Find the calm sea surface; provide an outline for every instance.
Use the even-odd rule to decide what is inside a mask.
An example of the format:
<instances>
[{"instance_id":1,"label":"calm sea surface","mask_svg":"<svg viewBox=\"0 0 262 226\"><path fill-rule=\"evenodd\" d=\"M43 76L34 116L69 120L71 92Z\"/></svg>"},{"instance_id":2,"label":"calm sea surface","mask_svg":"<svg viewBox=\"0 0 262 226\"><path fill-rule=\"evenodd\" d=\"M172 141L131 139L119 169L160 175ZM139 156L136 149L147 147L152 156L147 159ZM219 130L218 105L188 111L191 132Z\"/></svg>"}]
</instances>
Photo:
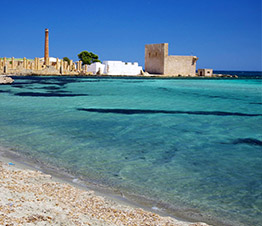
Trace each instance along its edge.
<instances>
[{"instance_id":1,"label":"calm sea surface","mask_svg":"<svg viewBox=\"0 0 262 226\"><path fill-rule=\"evenodd\" d=\"M151 200L155 206L162 207L199 219L205 219L210 222L223 219L226 225L261 225L262 217L262 79L220 79L216 80L196 79L133 79L54 77L16 77L13 85L0 86L0 144L27 156L58 167L65 168L77 177L81 177L93 182L109 186L126 194L133 194Z\"/></svg>"}]
</instances>

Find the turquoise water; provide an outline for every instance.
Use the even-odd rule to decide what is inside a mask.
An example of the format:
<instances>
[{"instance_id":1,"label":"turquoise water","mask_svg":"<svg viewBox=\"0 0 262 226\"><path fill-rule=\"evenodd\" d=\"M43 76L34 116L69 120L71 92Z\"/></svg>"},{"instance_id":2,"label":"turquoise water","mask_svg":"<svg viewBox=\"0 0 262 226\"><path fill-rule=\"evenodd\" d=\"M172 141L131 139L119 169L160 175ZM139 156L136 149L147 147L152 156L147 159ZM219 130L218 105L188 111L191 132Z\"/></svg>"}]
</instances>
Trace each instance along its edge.
<instances>
[{"instance_id":1,"label":"turquoise water","mask_svg":"<svg viewBox=\"0 0 262 226\"><path fill-rule=\"evenodd\" d=\"M50 77L17 77L14 84L10 86L0 86L0 144L7 146L20 153L53 165L66 169L76 176L85 178L92 182L103 184L125 193L134 194L151 200L154 205L167 208L183 216L214 222L218 219L228 225L259 225L262 221L262 94L261 79L220 80L166 79L134 79Z\"/></svg>"}]
</instances>

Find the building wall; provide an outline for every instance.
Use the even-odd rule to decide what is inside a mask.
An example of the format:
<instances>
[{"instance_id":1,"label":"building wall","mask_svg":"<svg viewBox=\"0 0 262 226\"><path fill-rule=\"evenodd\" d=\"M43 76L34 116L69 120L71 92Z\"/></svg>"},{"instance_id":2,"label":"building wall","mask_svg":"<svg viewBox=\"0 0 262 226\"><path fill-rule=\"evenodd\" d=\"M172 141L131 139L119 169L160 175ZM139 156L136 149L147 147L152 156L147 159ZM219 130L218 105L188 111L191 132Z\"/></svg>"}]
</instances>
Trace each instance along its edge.
<instances>
[{"instance_id":1,"label":"building wall","mask_svg":"<svg viewBox=\"0 0 262 226\"><path fill-rule=\"evenodd\" d=\"M196 76L196 62L198 58L194 56L168 56L168 43L163 43L161 44L155 44L145 45L145 71L152 74L160 74L176 76L180 75L183 76Z\"/></svg>"},{"instance_id":2,"label":"building wall","mask_svg":"<svg viewBox=\"0 0 262 226\"><path fill-rule=\"evenodd\" d=\"M137 62L133 63L129 62L126 63L121 61L104 61L103 63L105 66L104 74L111 75L140 75L142 70L142 68L140 65L139 67Z\"/></svg>"},{"instance_id":3,"label":"building wall","mask_svg":"<svg viewBox=\"0 0 262 226\"><path fill-rule=\"evenodd\" d=\"M166 75L170 75L179 76L177 75L186 76L195 76L196 74L196 65L197 57L191 56L169 56L165 58L164 69L164 74Z\"/></svg>"},{"instance_id":4,"label":"building wall","mask_svg":"<svg viewBox=\"0 0 262 226\"><path fill-rule=\"evenodd\" d=\"M201 76L213 76L213 69L198 69L198 75Z\"/></svg>"},{"instance_id":5,"label":"building wall","mask_svg":"<svg viewBox=\"0 0 262 226\"><path fill-rule=\"evenodd\" d=\"M88 65L87 71L93 73L95 75L99 73L103 74L105 69L105 65L100 63L101 62L94 62L96 63L92 63L91 65Z\"/></svg>"},{"instance_id":6,"label":"building wall","mask_svg":"<svg viewBox=\"0 0 262 226\"><path fill-rule=\"evenodd\" d=\"M145 45L145 71L146 71L152 74L164 74L164 61L166 56L167 58L168 54L168 43L164 43L160 44L153 44Z\"/></svg>"}]
</instances>

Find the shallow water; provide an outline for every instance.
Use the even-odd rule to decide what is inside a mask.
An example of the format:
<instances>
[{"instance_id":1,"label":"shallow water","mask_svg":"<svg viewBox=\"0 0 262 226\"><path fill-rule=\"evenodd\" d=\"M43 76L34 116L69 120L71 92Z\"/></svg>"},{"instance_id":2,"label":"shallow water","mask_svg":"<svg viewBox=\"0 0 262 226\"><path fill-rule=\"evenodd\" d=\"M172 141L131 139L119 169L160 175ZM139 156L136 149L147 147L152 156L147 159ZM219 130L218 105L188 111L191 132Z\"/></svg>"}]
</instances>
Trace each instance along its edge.
<instances>
[{"instance_id":1,"label":"shallow water","mask_svg":"<svg viewBox=\"0 0 262 226\"><path fill-rule=\"evenodd\" d=\"M92 182L104 184L126 193L142 196L154 201L156 206L165 207L177 211L182 210L184 214L195 215L199 218L210 219L224 219L228 225L258 225L262 220L262 98L261 79L226 80L154 79L133 79L50 77L16 77L13 86L0 86L0 143L28 156L66 169L79 177L85 178Z\"/></svg>"}]
</instances>

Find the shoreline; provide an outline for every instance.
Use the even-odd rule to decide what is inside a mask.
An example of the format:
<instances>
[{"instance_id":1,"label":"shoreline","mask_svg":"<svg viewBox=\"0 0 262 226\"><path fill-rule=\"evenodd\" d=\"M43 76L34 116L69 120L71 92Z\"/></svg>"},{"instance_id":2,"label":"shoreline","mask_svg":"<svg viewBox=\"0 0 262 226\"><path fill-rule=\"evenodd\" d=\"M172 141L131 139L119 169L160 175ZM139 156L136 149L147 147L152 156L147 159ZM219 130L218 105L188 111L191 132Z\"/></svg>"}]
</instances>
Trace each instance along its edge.
<instances>
[{"instance_id":1,"label":"shoreline","mask_svg":"<svg viewBox=\"0 0 262 226\"><path fill-rule=\"evenodd\" d=\"M115 208L118 214L113 219L117 221L119 215L128 213L134 211L146 216L142 222L139 216L140 221L137 225L146 225L144 222L150 221L150 225L159 225L204 226L208 225L204 223L195 223L176 217L167 214L157 208L153 209L138 204L120 195L117 195L102 189L100 191L94 187L84 185L80 183L77 183L72 180L72 175L66 175L69 177L59 173L55 175L52 173L48 173L40 167L38 167L30 162L24 162L24 159L16 159L14 154L7 149L0 146L0 168L3 168L5 173L8 173L15 177L21 174L30 174L36 175L36 180L33 186L41 186L42 178L44 178L44 182L52 183L59 187L63 186L67 186L67 189L73 189L75 193L88 193L89 197L91 192L92 199L102 200L102 204L103 208ZM104 222L96 222L99 220L95 217L89 216L88 220L92 223L89 225L127 225L125 222L112 224L114 222L106 221L110 224L104 224ZM4 193L9 192L8 196L12 193L15 197L8 198L9 201L20 195L11 189L8 191L4 188ZM21 212L21 208L16 210L12 210L11 212L17 211L23 216L20 220L23 218L28 220L28 213ZM133 214L128 225L136 225L137 218ZM54 217L50 212L51 216L40 217L39 220L46 221L53 219L54 221ZM6 184L5 177L0 178L2 188ZM17 179L19 183L21 182L26 183L27 178ZM8 203L0 203L0 207L5 207ZM37 215L32 208L31 215ZM20 200L16 200L16 204L21 206L23 204L18 204ZM1 189L0 197L1 195L3 198L3 190ZM28 196L34 195L30 190ZM3 223L1 217L4 215L0 215L0 222ZM46 203L40 203L45 208ZM80 218L86 220L86 217L81 216ZM32 184L24 184L28 187ZM4 218L9 219L7 214ZM36 217L35 218L31 221L37 221ZM12 178L13 182L17 178ZM69 226L73 224L65 224ZM48 206L49 210L52 207ZM123 214L121 211L124 209ZM87 212L83 215L86 216ZM100 214L98 210L98 215Z\"/></svg>"},{"instance_id":2,"label":"shoreline","mask_svg":"<svg viewBox=\"0 0 262 226\"><path fill-rule=\"evenodd\" d=\"M37 76L48 77L52 76L63 77L74 77L79 78L83 77L92 78L125 78L152 79L205 79L236 79L240 78L236 75L224 74L215 74L212 76L181 76L169 75L159 74L139 75L101 75L79 74L45 74L37 73L39 74L32 73L26 74L20 73L22 74L14 73L5 73L4 76L15 77L19 76L20 77L26 77Z\"/></svg>"}]
</instances>

